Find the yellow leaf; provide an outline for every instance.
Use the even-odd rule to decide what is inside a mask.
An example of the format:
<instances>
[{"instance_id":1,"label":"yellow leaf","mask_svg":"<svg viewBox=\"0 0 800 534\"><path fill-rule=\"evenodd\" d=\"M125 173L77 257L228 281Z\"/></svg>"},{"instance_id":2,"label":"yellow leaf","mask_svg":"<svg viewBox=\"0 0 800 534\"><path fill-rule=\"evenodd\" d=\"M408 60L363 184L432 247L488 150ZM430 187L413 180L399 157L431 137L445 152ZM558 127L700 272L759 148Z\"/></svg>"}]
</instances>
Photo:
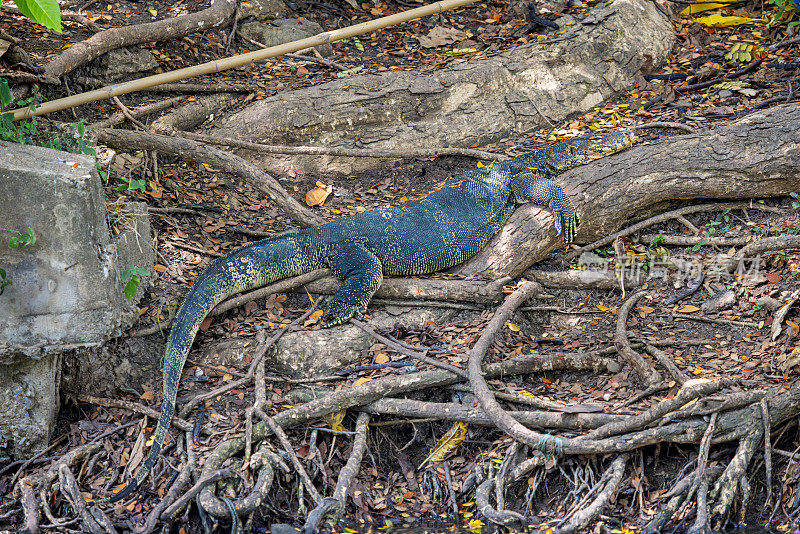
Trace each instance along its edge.
<instances>
[{"instance_id":1,"label":"yellow leaf","mask_svg":"<svg viewBox=\"0 0 800 534\"><path fill-rule=\"evenodd\" d=\"M157 15L157 10L153 9L149 9L148 12L154 17L158 16Z\"/></svg>"},{"instance_id":2,"label":"yellow leaf","mask_svg":"<svg viewBox=\"0 0 800 534\"><path fill-rule=\"evenodd\" d=\"M686 305L684 306L678 310L678 312L683 313L692 313L696 312L700 310L701 309L697 307L692 305Z\"/></svg>"},{"instance_id":3,"label":"yellow leaf","mask_svg":"<svg viewBox=\"0 0 800 534\"><path fill-rule=\"evenodd\" d=\"M343 431L345 430L341 424L343 420L347 410L341 410L341 411L329 414L324 417L328 422L332 430L339 431Z\"/></svg>"},{"instance_id":4,"label":"yellow leaf","mask_svg":"<svg viewBox=\"0 0 800 534\"><path fill-rule=\"evenodd\" d=\"M686 8L680 12L680 15L686 17L690 16L694 14L699 13L710 10L715 9L726 7L726 4L712 3L703 3L699 4L690 5Z\"/></svg>"},{"instance_id":5,"label":"yellow leaf","mask_svg":"<svg viewBox=\"0 0 800 534\"><path fill-rule=\"evenodd\" d=\"M376 355L375 360L374 360L376 364L381 364L389 362L390 360L389 356L386 354L387 353L382 351Z\"/></svg>"},{"instance_id":6,"label":"yellow leaf","mask_svg":"<svg viewBox=\"0 0 800 534\"><path fill-rule=\"evenodd\" d=\"M438 462L442 461L456 450L465 439L468 426L468 424L463 422L456 422L446 434L439 440L434 448L425 460L420 464L419 469L429 462Z\"/></svg>"},{"instance_id":7,"label":"yellow leaf","mask_svg":"<svg viewBox=\"0 0 800 534\"><path fill-rule=\"evenodd\" d=\"M320 187L320 182L317 182L317 187L308 191L305 200L307 205L312 206L317 206L322 205L331 193L332 191L332 187Z\"/></svg>"},{"instance_id":8,"label":"yellow leaf","mask_svg":"<svg viewBox=\"0 0 800 534\"><path fill-rule=\"evenodd\" d=\"M482 168L483 166L482 162L478 161L480 162L477 162L477 166L478 168Z\"/></svg>"},{"instance_id":9,"label":"yellow leaf","mask_svg":"<svg viewBox=\"0 0 800 534\"><path fill-rule=\"evenodd\" d=\"M339 210L332 208L330 209L331 213L335 214L339 214L343 213Z\"/></svg>"},{"instance_id":10,"label":"yellow leaf","mask_svg":"<svg viewBox=\"0 0 800 534\"><path fill-rule=\"evenodd\" d=\"M230 373L225 373L222 378L223 382L225 382L229 381L233 379L233 375L229 374Z\"/></svg>"},{"instance_id":11,"label":"yellow leaf","mask_svg":"<svg viewBox=\"0 0 800 534\"><path fill-rule=\"evenodd\" d=\"M304 326L308 326L313 324L316 323L323 314L323 310L316 310L308 317L304 323Z\"/></svg>"},{"instance_id":12,"label":"yellow leaf","mask_svg":"<svg viewBox=\"0 0 800 534\"><path fill-rule=\"evenodd\" d=\"M359 386L367 382L371 381L371 378L365 377L361 377L354 382L353 387Z\"/></svg>"},{"instance_id":13,"label":"yellow leaf","mask_svg":"<svg viewBox=\"0 0 800 534\"><path fill-rule=\"evenodd\" d=\"M509 329L515 332L519 332L520 331L520 327L517 324L509 322L508 325L507 323Z\"/></svg>"},{"instance_id":14,"label":"yellow leaf","mask_svg":"<svg viewBox=\"0 0 800 534\"><path fill-rule=\"evenodd\" d=\"M599 310L603 312L608 311L610 308L606 306L601 304L597 304L596 307Z\"/></svg>"},{"instance_id":15,"label":"yellow leaf","mask_svg":"<svg viewBox=\"0 0 800 534\"><path fill-rule=\"evenodd\" d=\"M696 21L706 26L713 27L728 27L754 23L754 19L746 17L732 16L725 16L717 14L714 14L709 16L697 18Z\"/></svg>"},{"instance_id":16,"label":"yellow leaf","mask_svg":"<svg viewBox=\"0 0 800 534\"><path fill-rule=\"evenodd\" d=\"M405 196L404 196L399 199L400 204L401 203L404 203L408 201L408 198Z\"/></svg>"}]
</instances>

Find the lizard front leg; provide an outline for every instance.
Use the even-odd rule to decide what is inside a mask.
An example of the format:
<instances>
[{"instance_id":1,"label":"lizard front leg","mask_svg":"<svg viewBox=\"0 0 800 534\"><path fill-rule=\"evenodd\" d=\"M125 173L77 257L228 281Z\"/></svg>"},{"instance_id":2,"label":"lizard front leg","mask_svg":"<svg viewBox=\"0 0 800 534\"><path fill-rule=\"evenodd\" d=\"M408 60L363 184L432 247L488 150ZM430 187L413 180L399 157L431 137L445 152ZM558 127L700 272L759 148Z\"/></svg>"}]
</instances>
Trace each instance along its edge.
<instances>
[{"instance_id":1,"label":"lizard front leg","mask_svg":"<svg viewBox=\"0 0 800 534\"><path fill-rule=\"evenodd\" d=\"M354 317L359 317L366 312L367 305L383 279L381 262L375 254L359 243L344 243L336 245L327 259L335 275L342 280L342 284L327 305L322 318L325 327L330 327L342 324Z\"/></svg>"},{"instance_id":2,"label":"lizard front leg","mask_svg":"<svg viewBox=\"0 0 800 534\"><path fill-rule=\"evenodd\" d=\"M550 207L554 213L556 227L558 235L563 235L564 244L568 245L574 240L580 220L576 209L564 192L562 188L549 179L544 178L537 174L528 172L515 175L512 180L511 189L515 201L519 203L531 202L535 204Z\"/></svg>"}]
</instances>

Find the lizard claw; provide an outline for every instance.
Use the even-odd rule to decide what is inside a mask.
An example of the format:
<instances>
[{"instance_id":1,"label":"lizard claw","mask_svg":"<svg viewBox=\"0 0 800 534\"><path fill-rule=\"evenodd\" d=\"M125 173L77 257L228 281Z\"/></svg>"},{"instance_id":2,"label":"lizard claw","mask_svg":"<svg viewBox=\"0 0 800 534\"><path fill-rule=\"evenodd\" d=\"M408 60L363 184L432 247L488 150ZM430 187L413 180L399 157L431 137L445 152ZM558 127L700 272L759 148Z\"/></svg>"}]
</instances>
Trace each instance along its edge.
<instances>
[{"instance_id":1,"label":"lizard claw","mask_svg":"<svg viewBox=\"0 0 800 534\"><path fill-rule=\"evenodd\" d=\"M365 307L339 300L331 300L327 306L321 319L324 328L328 328L346 323L350 318L363 319L363 313L367 311Z\"/></svg>"},{"instance_id":2,"label":"lizard claw","mask_svg":"<svg viewBox=\"0 0 800 534\"><path fill-rule=\"evenodd\" d=\"M579 224L579 216L572 206L569 206L568 208L557 210L555 215L557 235L563 235L563 241L566 246L573 242L577 232L577 228Z\"/></svg>"}]
</instances>

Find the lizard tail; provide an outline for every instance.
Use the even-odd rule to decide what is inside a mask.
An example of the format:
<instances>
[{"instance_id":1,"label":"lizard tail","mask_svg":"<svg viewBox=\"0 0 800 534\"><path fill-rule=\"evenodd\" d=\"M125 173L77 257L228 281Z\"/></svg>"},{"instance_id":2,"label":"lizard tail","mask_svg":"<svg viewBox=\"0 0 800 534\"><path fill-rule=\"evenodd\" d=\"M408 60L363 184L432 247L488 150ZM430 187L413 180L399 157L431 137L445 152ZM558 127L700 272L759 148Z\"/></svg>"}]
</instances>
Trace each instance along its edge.
<instances>
[{"instance_id":1,"label":"lizard tail","mask_svg":"<svg viewBox=\"0 0 800 534\"><path fill-rule=\"evenodd\" d=\"M147 457L132 479L119 491L109 498L97 503L115 503L133 494L145 479L157 460L165 440L175 408L178 386L185 361L201 323L209 312L218 304L233 294L262 286L281 279L302 274L323 266L321 249L307 246L306 234L315 230L310 229L296 233L251 243L217 259L199 276L188 293L176 315L167 341L164 358L163 397L161 412L152 440L152 445Z\"/></svg>"}]
</instances>

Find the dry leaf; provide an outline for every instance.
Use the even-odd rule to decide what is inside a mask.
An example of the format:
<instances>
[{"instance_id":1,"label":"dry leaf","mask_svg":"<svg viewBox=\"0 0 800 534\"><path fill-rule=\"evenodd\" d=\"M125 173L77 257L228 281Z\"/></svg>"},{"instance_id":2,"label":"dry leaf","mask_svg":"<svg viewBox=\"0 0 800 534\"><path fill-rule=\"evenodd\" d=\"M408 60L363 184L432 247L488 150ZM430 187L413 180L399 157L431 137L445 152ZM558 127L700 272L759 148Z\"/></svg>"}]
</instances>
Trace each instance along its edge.
<instances>
[{"instance_id":1,"label":"dry leaf","mask_svg":"<svg viewBox=\"0 0 800 534\"><path fill-rule=\"evenodd\" d=\"M308 317L304 323L304 326L309 326L317 322L323 314L323 310L316 310Z\"/></svg>"},{"instance_id":2,"label":"dry leaf","mask_svg":"<svg viewBox=\"0 0 800 534\"><path fill-rule=\"evenodd\" d=\"M734 16L725 16L717 14L715 14L708 16L695 19L699 23L709 27L726 27L735 26L753 23L754 19L746 17Z\"/></svg>"},{"instance_id":3,"label":"dry leaf","mask_svg":"<svg viewBox=\"0 0 800 534\"><path fill-rule=\"evenodd\" d=\"M692 313L696 312L700 310L701 309L693 305L686 305L677 310L677 311L681 313Z\"/></svg>"},{"instance_id":4,"label":"dry leaf","mask_svg":"<svg viewBox=\"0 0 800 534\"><path fill-rule=\"evenodd\" d=\"M425 36L418 37L420 45L424 48L434 48L454 43L466 39L466 33L455 28L448 28L441 26L436 26Z\"/></svg>"},{"instance_id":5,"label":"dry leaf","mask_svg":"<svg viewBox=\"0 0 800 534\"><path fill-rule=\"evenodd\" d=\"M783 278L781 274L777 273L770 273L766 275L766 279L771 283L778 283L783 280Z\"/></svg>"},{"instance_id":6,"label":"dry leaf","mask_svg":"<svg viewBox=\"0 0 800 534\"><path fill-rule=\"evenodd\" d=\"M146 424L146 420L143 420L142 424L142 428L132 449L128 460L125 467L125 477L130 477L144 458L144 451L146 443L146 438L144 428Z\"/></svg>"},{"instance_id":7,"label":"dry leaf","mask_svg":"<svg viewBox=\"0 0 800 534\"><path fill-rule=\"evenodd\" d=\"M329 424L332 430L339 431L343 431L345 430L341 424L343 420L347 410L340 410L342 411L332 413L325 416L325 418Z\"/></svg>"},{"instance_id":8,"label":"dry leaf","mask_svg":"<svg viewBox=\"0 0 800 534\"><path fill-rule=\"evenodd\" d=\"M800 366L800 346L793 348L791 352L780 362L780 368L783 373L788 373L792 371L796 368Z\"/></svg>"},{"instance_id":9,"label":"dry leaf","mask_svg":"<svg viewBox=\"0 0 800 534\"><path fill-rule=\"evenodd\" d=\"M418 469L421 469L427 462L438 462L442 461L456 450L461 443L465 440L468 424L463 422L456 422L446 434L439 440L434 448L425 460L419 465Z\"/></svg>"},{"instance_id":10,"label":"dry leaf","mask_svg":"<svg viewBox=\"0 0 800 534\"><path fill-rule=\"evenodd\" d=\"M789 310L792 306L800 297L800 290L793 293L789 298L789 300L776 311L773 317L773 321L771 329L772 337L771 336L772 341L776 341L782 330L782 324Z\"/></svg>"},{"instance_id":11,"label":"dry leaf","mask_svg":"<svg viewBox=\"0 0 800 534\"><path fill-rule=\"evenodd\" d=\"M600 304L599 304L595 306L597 309L603 312L608 311L610 308L604 305Z\"/></svg>"},{"instance_id":12,"label":"dry leaf","mask_svg":"<svg viewBox=\"0 0 800 534\"><path fill-rule=\"evenodd\" d=\"M519 326L517 324L509 322L507 325L509 329L515 332L519 332L521 330Z\"/></svg>"},{"instance_id":13,"label":"dry leaf","mask_svg":"<svg viewBox=\"0 0 800 534\"><path fill-rule=\"evenodd\" d=\"M680 12L680 15L686 17L699 13L710 10L727 7L727 4L711 3L702 3L698 4L690 5Z\"/></svg>"},{"instance_id":14,"label":"dry leaf","mask_svg":"<svg viewBox=\"0 0 800 534\"><path fill-rule=\"evenodd\" d=\"M150 401L154 400L154 393L152 390L148 390L143 393L140 397L141 400Z\"/></svg>"},{"instance_id":15,"label":"dry leaf","mask_svg":"<svg viewBox=\"0 0 800 534\"><path fill-rule=\"evenodd\" d=\"M308 206L321 206L331 193L333 188L317 181L315 188L307 192L305 200Z\"/></svg>"},{"instance_id":16,"label":"dry leaf","mask_svg":"<svg viewBox=\"0 0 800 534\"><path fill-rule=\"evenodd\" d=\"M374 360L376 364L381 364L386 363L390 361L390 359L386 352L381 351L377 354Z\"/></svg>"},{"instance_id":17,"label":"dry leaf","mask_svg":"<svg viewBox=\"0 0 800 534\"><path fill-rule=\"evenodd\" d=\"M362 377L358 379L353 383L353 387L356 387L361 385L372 380L368 377Z\"/></svg>"}]
</instances>

